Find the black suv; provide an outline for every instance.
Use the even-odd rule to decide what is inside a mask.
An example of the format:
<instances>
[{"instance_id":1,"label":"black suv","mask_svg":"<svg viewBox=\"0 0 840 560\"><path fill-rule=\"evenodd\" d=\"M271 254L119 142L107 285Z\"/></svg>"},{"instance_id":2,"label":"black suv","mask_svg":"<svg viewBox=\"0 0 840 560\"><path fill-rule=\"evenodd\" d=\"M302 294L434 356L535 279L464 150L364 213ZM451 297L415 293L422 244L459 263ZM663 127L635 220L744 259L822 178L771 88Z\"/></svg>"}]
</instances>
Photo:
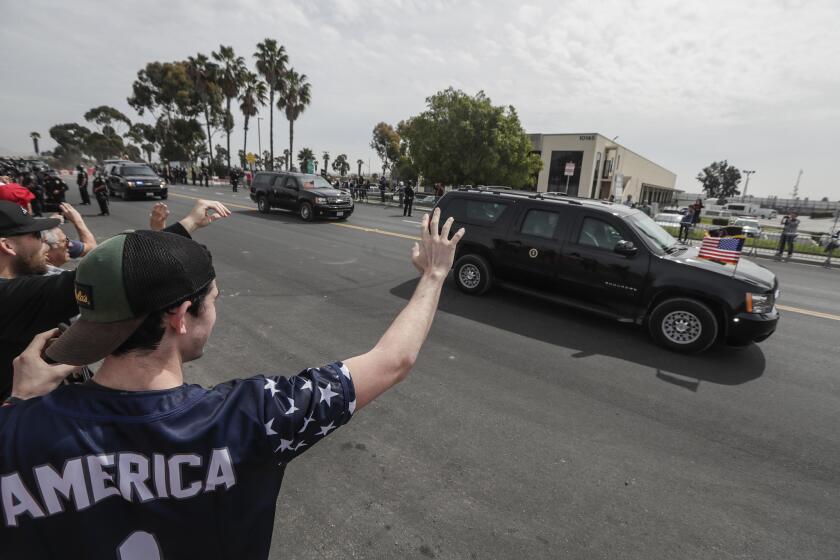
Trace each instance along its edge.
<instances>
[{"instance_id":1,"label":"black suv","mask_svg":"<svg viewBox=\"0 0 840 560\"><path fill-rule=\"evenodd\" d=\"M304 221L311 221L317 217L336 218L344 221L353 213L354 205L351 195L333 188L328 181L319 175L288 172L258 172L255 177L250 188L250 197L257 205L260 212L269 213L272 208L280 208L295 211Z\"/></svg>"},{"instance_id":2,"label":"black suv","mask_svg":"<svg viewBox=\"0 0 840 560\"><path fill-rule=\"evenodd\" d=\"M698 258L698 248L682 245L641 211L607 202L542 193L538 194L469 189L447 193L438 203L443 220L451 216L455 221L452 232L464 225L467 231L458 248L453 274L456 285L465 293L480 295L496 284L548 298L560 303L636 324L646 324L653 339L667 348L686 353L704 351L718 339L737 346L765 340L775 331L779 316L775 306L779 283L771 271L741 257L737 266Z\"/></svg>"},{"instance_id":3,"label":"black suv","mask_svg":"<svg viewBox=\"0 0 840 560\"><path fill-rule=\"evenodd\" d=\"M111 196L118 196L126 200L136 197L158 196L163 200L168 199L168 190L166 182L148 165L129 161L106 162L105 171L108 191Z\"/></svg>"}]
</instances>

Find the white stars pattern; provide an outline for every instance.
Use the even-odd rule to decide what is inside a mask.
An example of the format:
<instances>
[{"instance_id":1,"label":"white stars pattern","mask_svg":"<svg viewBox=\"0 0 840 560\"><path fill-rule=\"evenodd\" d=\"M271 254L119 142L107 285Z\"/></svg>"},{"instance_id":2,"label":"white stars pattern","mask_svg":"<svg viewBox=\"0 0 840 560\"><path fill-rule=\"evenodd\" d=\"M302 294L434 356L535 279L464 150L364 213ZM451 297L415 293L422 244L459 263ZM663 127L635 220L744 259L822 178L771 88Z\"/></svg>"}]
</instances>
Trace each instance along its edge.
<instances>
[{"instance_id":1,"label":"white stars pattern","mask_svg":"<svg viewBox=\"0 0 840 560\"><path fill-rule=\"evenodd\" d=\"M269 391L272 399L265 399L265 403L268 420L263 426L267 437L277 436L271 440L276 454L282 454L283 459L279 465L284 466L307 446L311 446L343 424L356 410L356 400L345 401L348 384L352 389L352 382L349 369L341 363L334 363L322 368L313 368L306 370L294 378L265 378L263 390ZM338 397L341 407L332 407L333 397ZM300 427L295 434L294 427ZM314 424L314 428L310 430L310 424ZM276 429L273 424L278 421Z\"/></svg>"},{"instance_id":2,"label":"white stars pattern","mask_svg":"<svg viewBox=\"0 0 840 560\"><path fill-rule=\"evenodd\" d=\"M277 435L277 432L272 429L274 418L272 418L268 422L264 424L267 436L276 435Z\"/></svg>"},{"instance_id":3,"label":"white stars pattern","mask_svg":"<svg viewBox=\"0 0 840 560\"><path fill-rule=\"evenodd\" d=\"M274 395L279 391L276 387L276 381L266 378L266 383L263 389L271 391L271 396L274 397Z\"/></svg>"},{"instance_id":4,"label":"white stars pattern","mask_svg":"<svg viewBox=\"0 0 840 560\"><path fill-rule=\"evenodd\" d=\"M332 391L331 385L327 384L326 387L319 387L320 391L320 402L326 401L327 406L331 406L331 398L339 394Z\"/></svg>"},{"instance_id":5,"label":"white stars pattern","mask_svg":"<svg viewBox=\"0 0 840 560\"><path fill-rule=\"evenodd\" d=\"M335 429L334 423L330 422L329 424L325 426L321 426L321 430L319 431L317 435L324 436L326 436L331 430Z\"/></svg>"}]
</instances>

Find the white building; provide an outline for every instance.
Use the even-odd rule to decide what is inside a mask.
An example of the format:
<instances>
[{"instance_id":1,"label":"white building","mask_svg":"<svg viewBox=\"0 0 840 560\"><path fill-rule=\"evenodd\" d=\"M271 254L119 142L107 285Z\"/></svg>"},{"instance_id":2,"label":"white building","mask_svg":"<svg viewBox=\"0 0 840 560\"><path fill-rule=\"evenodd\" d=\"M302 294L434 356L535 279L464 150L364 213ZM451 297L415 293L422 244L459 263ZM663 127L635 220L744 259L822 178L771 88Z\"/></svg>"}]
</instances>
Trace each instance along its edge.
<instances>
[{"instance_id":1,"label":"white building","mask_svg":"<svg viewBox=\"0 0 840 560\"><path fill-rule=\"evenodd\" d=\"M572 196L606 199L616 195L616 175L621 174L624 178L622 201L629 197L632 202L669 203L676 197L676 174L598 133L581 134L530 134L535 153L541 154L543 166L538 177L537 192L563 192ZM574 164L568 166L572 175L566 175L567 164Z\"/></svg>"}]
</instances>

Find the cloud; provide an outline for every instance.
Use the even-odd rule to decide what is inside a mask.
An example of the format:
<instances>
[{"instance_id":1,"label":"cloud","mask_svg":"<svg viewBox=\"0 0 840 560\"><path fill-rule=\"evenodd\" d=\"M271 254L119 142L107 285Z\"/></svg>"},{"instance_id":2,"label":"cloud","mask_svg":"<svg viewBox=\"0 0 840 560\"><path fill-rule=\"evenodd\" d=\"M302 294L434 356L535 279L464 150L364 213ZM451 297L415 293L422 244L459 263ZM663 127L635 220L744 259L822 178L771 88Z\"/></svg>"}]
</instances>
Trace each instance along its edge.
<instances>
[{"instance_id":1,"label":"cloud","mask_svg":"<svg viewBox=\"0 0 840 560\"><path fill-rule=\"evenodd\" d=\"M45 132L52 123L81 121L84 110L106 102L130 113L125 101L137 71L150 60L175 60L230 44L251 63L256 42L271 36L287 47L293 67L307 74L313 86L313 102L296 125L296 149L304 146L364 159L372 155L368 146L371 129L380 120L395 122L422 111L425 97L452 84L472 93L482 89L498 104L513 104L529 131L600 131L611 136L619 133L628 146L678 173L679 184L691 189L693 175L713 158L726 158L760 170L751 181L758 193L788 188L788 175L804 167L814 195L838 196L829 190L834 178L832 157L823 157L821 143L840 123L840 40L834 28L840 19L840 3L833 0L708 1L654 0L630 2L616 0L529 1L521 5L495 0L461 2L438 0L211 1L131 0L117 16L106 2L83 0L67 4L35 0L3 6L6 30L0 38L2 52L15 54L0 59L0 73L9 78L0 96L4 146L28 151L30 129ZM275 149L288 145L285 119L275 112ZM231 145L242 145L239 116ZM268 144L267 119L263 123L263 148ZM257 145L252 131L249 145Z\"/></svg>"}]
</instances>

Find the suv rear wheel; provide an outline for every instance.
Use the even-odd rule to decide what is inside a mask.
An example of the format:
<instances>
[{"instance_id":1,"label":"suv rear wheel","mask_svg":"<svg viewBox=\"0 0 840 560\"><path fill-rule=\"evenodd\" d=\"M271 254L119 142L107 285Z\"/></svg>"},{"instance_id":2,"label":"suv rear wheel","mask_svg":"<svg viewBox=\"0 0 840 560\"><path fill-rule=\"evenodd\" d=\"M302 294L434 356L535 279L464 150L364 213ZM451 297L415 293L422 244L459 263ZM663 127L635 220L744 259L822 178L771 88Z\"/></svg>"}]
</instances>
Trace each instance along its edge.
<instances>
[{"instance_id":1,"label":"suv rear wheel","mask_svg":"<svg viewBox=\"0 0 840 560\"><path fill-rule=\"evenodd\" d=\"M458 288L465 293L473 295L480 295L484 293L492 286L493 278L492 270L488 262L482 256L473 254L467 254L458 259L454 266L454 281Z\"/></svg>"},{"instance_id":2,"label":"suv rear wheel","mask_svg":"<svg viewBox=\"0 0 840 560\"><path fill-rule=\"evenodd\" d=\"M312 221L313 217L313 212L312 205L307 202L301 202L299 209L299 214L302 220L307 221Z\"/></svg>"},{"instance_id":3,"label":"suv rear wheel","mask_svg":"<svg viewBox=\"0 0 840 560\"><path fill-rule=\"evenodd\" d=\"M257 203L258 211L265 214L269 213L271 208L265 195L260 195L257 199Z\"/></svg>"},{"instance_id":4,"label":"suv rear wheel","mask_svg":"<svg viewBox=\"0 0 840 560\"><path fill-rule=\"evenodd\" d=\"M653 339L661 345L671 350L683 353L697 353L708 349L716 340L719 328L717 319L711 309L705 304L697 300L689 298L671 298L660 303L655 307L648 320L649 331Z\"/></svg>"}]
</instances>

